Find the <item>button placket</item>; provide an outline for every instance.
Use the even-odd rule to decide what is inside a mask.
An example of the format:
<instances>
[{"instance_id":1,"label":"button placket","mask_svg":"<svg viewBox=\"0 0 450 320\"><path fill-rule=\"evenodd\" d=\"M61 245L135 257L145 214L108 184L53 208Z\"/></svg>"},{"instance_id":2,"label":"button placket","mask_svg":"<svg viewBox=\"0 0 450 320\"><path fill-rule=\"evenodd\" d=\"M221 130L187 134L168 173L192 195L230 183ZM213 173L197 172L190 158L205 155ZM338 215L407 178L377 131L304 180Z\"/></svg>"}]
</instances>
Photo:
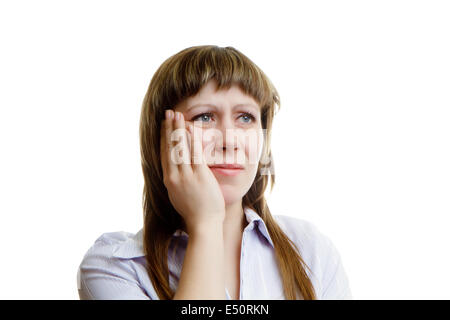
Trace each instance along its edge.
<instances>
[{"instance_id":1,"label":"button placket","mask_svg":"<svg viewBox=\"0 0 450 320\"><path fill-rule=\"evenodd\" d=\"M245 266L244 258L245 256L245 238L246 232L244 232L243 235L241 245L241 254L240 273L240 295L239 299L242 300L243 298L244 279L243 278L243 266Z\"/></svg>"}]
</instances>

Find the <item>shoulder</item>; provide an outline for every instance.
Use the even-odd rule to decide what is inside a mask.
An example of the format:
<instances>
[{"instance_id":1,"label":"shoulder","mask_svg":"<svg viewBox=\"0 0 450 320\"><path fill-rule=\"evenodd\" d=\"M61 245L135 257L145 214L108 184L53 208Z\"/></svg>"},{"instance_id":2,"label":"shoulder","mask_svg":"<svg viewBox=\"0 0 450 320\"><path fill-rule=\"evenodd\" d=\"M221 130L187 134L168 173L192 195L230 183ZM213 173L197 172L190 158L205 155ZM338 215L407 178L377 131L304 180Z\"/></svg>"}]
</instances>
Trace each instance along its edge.
<instances>
[{"instance_id":1,"label":"shoulder","mask_svg":"<svg viewBox=\"0 0 450 320\"><path fill-rule=\"evenodd\" d=\"M309 221L291 216L283 215L278 215L274 217L287 236L294 242L300 251L303 257L307 258L316 262L320 262L323 264L325 260L332 259L337 259L338 252L336 248L329 237L322 233L316 225Z\"/></svg>"},{"instance_id":2,"label":"shoulder","mask_svg":"<svg viewBox=\"0 0 450 320\"><path fill-rule=\"evenodd\" d=\"M114 232L105 233L96 239L92 246L88 249L79 266L77 276L77 281L79 293L81 299L109 299L144 298L145 294L140 282L137 272L136 262L132 260L144 255L137 254L140 252L139 243L136 239L136 234L122 231ZM121 296L126 293L129 296Z\"/></svg>"},{"instance_id":3,"label":"shoulder","mask_svg":"<svg viewBox=\"0 0 450 320\"><path fill-rule=\"evenodd\" d=\"M283 230L293 242L300 244L310 249L318 250L328 246L332 245L331 240L318 229L312 222L302 219L290 216L284 215L274 215L275 219Z\"/></svg>"},{"instance_id":4,"label":"shoulder","mask_svg":"<svg viewBox=\"0 0 450 320\"><path fill-rule=\"evenodd\" d=\"M83 262L87 262L91 259L101 260L104 259L112 259L116 257L116 253L126 244L134 240L135 234L130 233L122 231L115 232L104 233L94 241L93 245L89 248L84 257Z\"/></svg>"},{"instance_id":5,"label":"shoulder","mask_svg":"<svg viewBox=\"0 0 450 320\"><path fill-rule=\"evenodd\" d=\"M297 247L304 261L311 270L310 274L316 283L315 287L320 291L318 295L320 299L346 299L351 298L350 290L347 275L344 269L340 254L337 248L329 237L322 232L316 225L309 221L302 219L285 215L275 215L274 217L282 229L290 239Z\"/></svg>"},{"instance_id":6,"label":"shoulder","mask_svg":"<svg viewBox=\"0 0 450 320\"><path fill-rule=\"evenodd\" d=\"M113 249L119 246L130 239L132 239L135 234L123 231L115 231L117 232L112 232L104 233L95 240L93 244L89 249L90 250L101 249L110 248L108 249Z\"/></svg>"}]
</instances>

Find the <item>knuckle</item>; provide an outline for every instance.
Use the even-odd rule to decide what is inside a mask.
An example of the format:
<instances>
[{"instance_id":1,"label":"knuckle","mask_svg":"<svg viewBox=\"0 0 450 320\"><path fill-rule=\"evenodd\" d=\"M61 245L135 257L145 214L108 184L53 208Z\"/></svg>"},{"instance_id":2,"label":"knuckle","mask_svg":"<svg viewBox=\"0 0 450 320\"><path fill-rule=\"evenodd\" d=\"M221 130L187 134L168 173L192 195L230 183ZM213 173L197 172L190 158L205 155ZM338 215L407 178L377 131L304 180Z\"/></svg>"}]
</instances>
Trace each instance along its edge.
<instances>
[{"instance_id":1,"label":"knuckle","mask_svg":"<svg viewBox=\"0 0 450 320\"><path fill-rule=\"evenodd\" d=\"M178 179L175 174L168 174L170 175L165 175L163 181L166 186L172 186L176 184Z\"/></svg>"}]
</instances>

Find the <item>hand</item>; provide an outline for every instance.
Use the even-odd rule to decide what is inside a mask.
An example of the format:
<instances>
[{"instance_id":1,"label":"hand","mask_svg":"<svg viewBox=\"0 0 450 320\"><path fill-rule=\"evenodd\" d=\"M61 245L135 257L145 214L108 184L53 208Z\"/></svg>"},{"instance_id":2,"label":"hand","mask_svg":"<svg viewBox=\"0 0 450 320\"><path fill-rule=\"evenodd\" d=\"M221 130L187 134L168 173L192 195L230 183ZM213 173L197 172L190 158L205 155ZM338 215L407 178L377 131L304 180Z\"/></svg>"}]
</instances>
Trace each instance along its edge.
<instances>
[{"instance_id":1,"label":"hand","mask_svg":"<svg viewBox=\"0 0 450 320\"><path fill-rule=\"evenodd\" d=\"M204 157L201 130L193 130L193 126L187 122L188 132L182 112L178 113L181 118L175 119L173 110L166 110L166 118L163 122L161 128L161 161L163 172L164 184L168 191L169 198L172 204L177 211L184 219L188 233L198 228L211 223L217 223L222 224L225 217L225 202L219 184L211 170L207 165ZM175 137L179 137L181 141L177 145L172 144ZM181 151L181 159L177 159L175 151ZM179 164L177 160L182 160Z\"/></svg>"}]
</instances>

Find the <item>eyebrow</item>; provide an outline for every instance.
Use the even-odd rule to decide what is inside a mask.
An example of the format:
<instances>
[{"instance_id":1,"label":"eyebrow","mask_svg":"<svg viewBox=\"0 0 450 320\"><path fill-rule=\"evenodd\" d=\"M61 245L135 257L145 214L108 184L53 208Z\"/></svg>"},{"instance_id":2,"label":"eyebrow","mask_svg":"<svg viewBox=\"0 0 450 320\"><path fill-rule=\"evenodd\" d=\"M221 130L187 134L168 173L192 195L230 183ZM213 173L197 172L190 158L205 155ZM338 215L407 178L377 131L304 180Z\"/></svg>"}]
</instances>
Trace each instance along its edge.
<instances>
[{"instance_id":1,"label":"eyebrow","mask_svg":"<svg viewBox=\"0 0 450 320\"><path fill-rule=\"evenodd\" d=\"M185 110L188 111L196 107L202 106L206 106L211 107L218 109L218 108L216 105L208 103L201 103L197 104L190 106ZM247 106L255 108L256 110L260 110L261 109L254 104L252 103L245 103L243 104L238 104L233 107L233 109L235 109L241 107Z\"/></svg>"}]
</instances>

